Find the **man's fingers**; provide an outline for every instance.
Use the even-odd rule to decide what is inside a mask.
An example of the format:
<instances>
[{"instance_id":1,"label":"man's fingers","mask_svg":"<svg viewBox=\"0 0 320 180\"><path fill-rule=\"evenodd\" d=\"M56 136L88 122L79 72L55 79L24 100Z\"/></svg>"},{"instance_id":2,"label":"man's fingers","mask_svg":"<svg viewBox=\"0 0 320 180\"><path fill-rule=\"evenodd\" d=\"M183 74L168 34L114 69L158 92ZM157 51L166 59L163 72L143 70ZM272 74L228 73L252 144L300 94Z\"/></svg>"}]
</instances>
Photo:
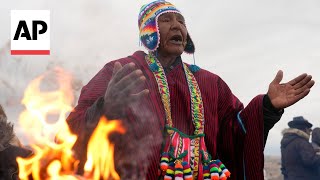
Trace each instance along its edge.
<instances>
[{"instance_id":1,"label":"man's fingers","mask_svg":"<svg viewBox=\"0 0 320 180\"><path fill-rule=\"evenodd\" d=\"M309 88L307 89L301 93L296 96L295 95L292 103L293 104L300 100L309 94L310 90Z\"/></svg>"},{"instance_id":2,"label":"man's fingers","mask_svg":"<svg viewBox=\"0 0 320 180\"><path fill-rule=\"evenodd\" d=\"M141 76L128 83L126 87L122 89L122 93L125 94L130 94L132 90L136 87L137 87L145 82L146 78L143 76Z\"/></svg>"},{"instance_id":3,"label":"man's fingers","mask_svg":"<svg viewBox=\"0 0 320 180\"><path fill-rule=\"evenodd\" d=\"M276 75L273 81L272 80L272 84L280 84L281 81L283 77L283 71L281 70L279 70Z\"/></svg>"},{"instance_id":4,"label":"man's fingers","mask_svg":"<svg viewBox=\"0 0 320 180\"><path fill-rule=\"evenodd\" d=\"M114 74L113 79L114 83L116 83L122 79L128 72L129 70L133 70L135 66L135 64L133 63L129 63L125 65L121 68Z\"/></svg>"},{"instance_id":5,"label":"man's fingers","mask_svg":"<svg viewBox=\"0 0 320 180\"><path fill-rule=\"evenodd\" d=\"M115 62L114 65L112 76L114 76L122 67L121 63L119 62Z\"/></svg>"},{"instance_id":6,"label":"man's fingers","mask_svg":"<svg viewBox=\"0 0 320 180\"><path fill-rule=\"evenodd\" d=\"M295 88L293 89L298 89L304 86L311 81L312 77L311 75L308 75L306 76L298 82L293 86Z\"/></svg>"},{"instance_id":7,"label":"man's fingers","mask_svg":"<svg viewBox=\"0 0 320 180\"><path fill-rule=\"evenodd\" d=\"M288 82L288 85L289 83L292 87L293 86L297 83L299 82L307 76L307 74L305 73L303 74L302 74Z\"/></svg>"},{"instance_id":8,"label":"man's fingers","mask_svg":"<svg viewBox=\"0 0 320 180\"><path fill-rule=\"evenodd\" d=\"M112 89L113 90L110 90L109 94L114 94L112 95L118 98L118 99L122 99L123 102L129 102L130 99L129 98L131 91L136 88L143 83L146 79L143 75L142 71L140 70L136 70L125 76L116 83L113 84ZM118 75L117 73L116 77ZM121 69L120 71L122 71Z\"/></svg>"},{"instance_id":9,"label":"man's fingers","mask_svg":"<svg viewBox=\"0 0 320 180\"><path fill-rule=\"evenodd\" d=\"M134 71L129 74L125 76L116 83L116 87L114 87L120 91L128 87L131 83L136 81L137 80L142 76L143 76L143 74L141 70L136 70Z\"/></svg>"},{"instance_id":10,"label":"man's fingers","mask_svg":"<svg viewBox=\"0 0 320 180\"><path fill-rule=\"evenodd\" d=\"M308 83L306 86L311 89L314 85L316 83L314 82L316 81L312 80L309 82Z\"/></svg>"},{"instance_id":11,"label":"man's fingers","mask_svg":"<svg viewBox=\"0 0 320 180\"><path fill-rule=\"evenodd\" d=\"M136 94L132 94L130 97L130 101L133 102L135 102L139 100L149 94L149 90L148 89L144 89L144 90Z\"/></svg>"},{"instance_id":12,"label":"man's fingers","mask_svg":"<svg viewBox=\"0 0 320 180\"><path fill-rule=\"evenodd\" d=\"M111 80L108 82L108 87L113 86L113 84L115 84L114 78L118 71L121 71L119 70L123 67L122 66L120 62L115 62L114 64L112 76Z\"/></svg>"},{"instance_id":13,"label":"man's fingers","mask_svg":"<svg viewBox=\"0 0 320 180\"><path fill-rule=\"evenodd\" d=\"M299 94L304 92L305 91L309 89L310 90L313 86L313 85L316 83L312 80L307 83L307 84L300 88L295 90L295 95L299 95Z\"/></svg>"}]
</instances>

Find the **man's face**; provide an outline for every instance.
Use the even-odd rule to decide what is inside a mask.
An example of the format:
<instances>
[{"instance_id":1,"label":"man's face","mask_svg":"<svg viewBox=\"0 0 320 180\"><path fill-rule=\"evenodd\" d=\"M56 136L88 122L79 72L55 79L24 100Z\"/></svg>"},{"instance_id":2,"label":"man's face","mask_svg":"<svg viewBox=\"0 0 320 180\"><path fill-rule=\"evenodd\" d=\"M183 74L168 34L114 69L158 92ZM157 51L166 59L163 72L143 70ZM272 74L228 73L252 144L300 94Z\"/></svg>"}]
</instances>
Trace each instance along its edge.
<instances>
[{"instance_id":1,"label":"man's face","mask_svg":"<svg viewBox=\"0 0 320 180\"><path fill-rule=\"evenodd\" d=\"M165 13L161 15L160 15L158 19L158 24L160 36L160 40L159 53L161 53L164 55L176 55L178 56L182 54L185 48L185 47L187 40L187 30L185 25L185 21L182 15L177 13Z\"/></svg>"},{"instance_id":2,"label":"man's face","mask_svg":"<svg viewBox=\"0 0 320 180\"><path fill-rule=\"evenodd\" d=\"M306 131L307 134L310 135L312 131L312 129L311 128L307 128Z\"/></svg>"}]
</instances>

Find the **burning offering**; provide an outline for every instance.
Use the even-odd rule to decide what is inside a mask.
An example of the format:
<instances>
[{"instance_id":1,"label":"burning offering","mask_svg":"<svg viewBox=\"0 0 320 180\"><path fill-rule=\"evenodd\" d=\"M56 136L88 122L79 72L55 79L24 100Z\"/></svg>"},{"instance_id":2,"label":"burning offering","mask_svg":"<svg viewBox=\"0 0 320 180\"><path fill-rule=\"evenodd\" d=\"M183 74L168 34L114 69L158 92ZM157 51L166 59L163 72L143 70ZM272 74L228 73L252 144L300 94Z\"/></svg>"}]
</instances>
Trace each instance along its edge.
<instances>
[{"instance_id":1,"label":"burning offering","mask_svg":"<svg viewBox=\"0 0 320 180\"><path fill-rule=\"evenodd\" d=\"M55 80L58 86L54 91L41 90L41 83L46 79L48 74L41 75L32 81L26 89L22 103L27 107L25 111L21 113L19 121L20 125L23 129L24 133L28 138L34 154L27 158L18 157L17 160L19 168L19 178L22 180L69 180L88 179L92 180L107 179L121 179L114 168L114 145L108 139L109 134L115 132L124 134L125 130L122 126L120 121L115 120L109 121L104 117L101 118L88 143L86 159L84 170L84 174L77 175L80 160L76 159L72 148L77 140L77 136L71 133L65 120L67 113L72 110L72 104L74 99L71 84L72 79L71 75L60 68L56 68L54 72L56 76Z\"/></svg>"}]
</instances>

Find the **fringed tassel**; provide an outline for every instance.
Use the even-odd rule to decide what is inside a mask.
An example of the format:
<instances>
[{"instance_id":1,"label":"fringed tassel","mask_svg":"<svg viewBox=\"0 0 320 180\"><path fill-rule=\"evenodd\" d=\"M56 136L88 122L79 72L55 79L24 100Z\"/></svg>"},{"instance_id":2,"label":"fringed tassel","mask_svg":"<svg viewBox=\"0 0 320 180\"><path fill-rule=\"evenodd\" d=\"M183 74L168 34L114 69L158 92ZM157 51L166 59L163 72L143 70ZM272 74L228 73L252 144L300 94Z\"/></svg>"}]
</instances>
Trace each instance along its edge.
<instances>
[{"instance_id":1,"label":"fringed tassel","mask_svg":"<svg viewBox=\"0 0 320 180\"><path fill-rule=\"evenodd\" d=\"M200 70L200 67L196 65L195 60L195 55L193 52L193 58L194 62L193 65L189 65L189 68L192 73L195 73Z\"/></svg>"},{"instance_id":2,"label":"fringed tassel","mask_svg":"<svg viewBox=\"0 0 320 180\"><path fill-rule=\"evenodd\" d=\"M160 168L162 171L166 171L168 169L169 163L169 154L166 152L162 153L162 155L160 164Z\"/></svg>"},{"instance_id":3,"label":"fringed tassel","mask_svg":"<svg viewBox=\"0 0 320 180\"><path fill-rule=\"evenodd\" d=\"M229 170L228 169L225 169L221 171L227 176L225 177L230 177L231 174Z\"/></svg>"},{"instance_id":4,"label":"fringed tassel","mask_svg":"<svg viewBox=\"0 0 320 180\"><path fill-rule=\"evenodd\" d=\"M193 65L189 65L189 68L192 73L195 73L200 70L200 67L194 64Z\"/></svg>"},{"instance_id":5,"label":"fringed tassel","mask_svg":"<svg viewBox=\"0 0 320 180\"><path fill-rule=\"evenodd\" d=\"M170 162L172 163L169 163L169 165L166 171L166 173L164 177L164 180L172 180L174 177L175 170L174 172L175 165L174 162Z\"/></svg>"},{"instance_id":6,"label":"fringed tassel","mask_svg":"<svg viewBox=\"0 0 320 180\"><path fill-rule=\"evenodd\" d=\"M220 180L226 180L229 176L230 178L231 173L230 172L220 160L216 160L216 163L221 171L220 174Z\"/></svg>"},{"instance_id":7,"label":"fringed tassel","mask_svg":"<svg viewBox=\"0 0 320 180\"><path fill-rule=\"evenodd\" d=\"M219 168L215 162L213 161L212 160L209 164L210 172L211 180L219 180Z\"/></svg>"},{"instance_id":8,"label":"fringed tassel","mask_svg":"<svg viewBox=\"0 0 320 180\"><path fill-rule=\"evenodd\" d=\"M203 169L203 176L204 180L211 180L211 178L209 166L204 166Z\"/></svg>"},{"instance_id":9,"label":"fringed tassel","mask_svg":"<svg viewBox=\"0 0 320 180\"><path fill-rule=\"evenodd\" d=\"M175 177L174 175L175 179L176 180L183 180L183 165L182 167L181 162L176 162L175 165L175 173L174 171Z\"/></svg>"},{"instance_id":10,"label":"fringed tassel","mask_svg":"<svg viewBox=\"0 0 320 180\"><path fill-rule=\"evenodd\" d=\"M227 178L225 174L223 172L222 174L222 170L220 174L219 172L220 177L219 175L219 180L226 180Z\"/></svg>"},{"instance_id":11,"label":"fringed tassel","mask_svg":"<svg viewBox=\"0 0 320 180\"><path fill-rule=\"evenodd\" d=\"M186 162L182 162L183 170L183 174L184 180L193 180L192 172L191 169L190 165Z\"/></svg>"}]
</instances>

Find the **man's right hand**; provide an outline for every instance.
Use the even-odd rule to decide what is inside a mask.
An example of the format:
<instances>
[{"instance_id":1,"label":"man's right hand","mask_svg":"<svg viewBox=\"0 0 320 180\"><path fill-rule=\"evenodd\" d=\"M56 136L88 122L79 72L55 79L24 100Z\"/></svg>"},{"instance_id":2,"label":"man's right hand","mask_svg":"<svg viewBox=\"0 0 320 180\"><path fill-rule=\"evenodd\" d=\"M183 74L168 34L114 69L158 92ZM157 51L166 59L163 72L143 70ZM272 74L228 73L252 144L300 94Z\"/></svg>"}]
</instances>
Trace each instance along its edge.
<instances>
[{"instance_id":1,"label":"man's right hand","mask_svg":"<svg viewBox=\"0 0 320 180\"><path fill-rule=\"evenodd\" d=\"M145 82L146 79L141 70L139 69L134 70L136 65L133 63L129 63L123 66L119 62L115 62L114 66L113 71L112 77L108 84L106 92L104 96L104 106L105 114L108 119L114 119L122 117L124 114L125 108L131 103L136 101L140 99L149 93L149 89L145 89L137 93L133 94L133 90L138 86ZM132 72L128 74L128 71L132 71Z\"/></svg>"}]
</instances>

